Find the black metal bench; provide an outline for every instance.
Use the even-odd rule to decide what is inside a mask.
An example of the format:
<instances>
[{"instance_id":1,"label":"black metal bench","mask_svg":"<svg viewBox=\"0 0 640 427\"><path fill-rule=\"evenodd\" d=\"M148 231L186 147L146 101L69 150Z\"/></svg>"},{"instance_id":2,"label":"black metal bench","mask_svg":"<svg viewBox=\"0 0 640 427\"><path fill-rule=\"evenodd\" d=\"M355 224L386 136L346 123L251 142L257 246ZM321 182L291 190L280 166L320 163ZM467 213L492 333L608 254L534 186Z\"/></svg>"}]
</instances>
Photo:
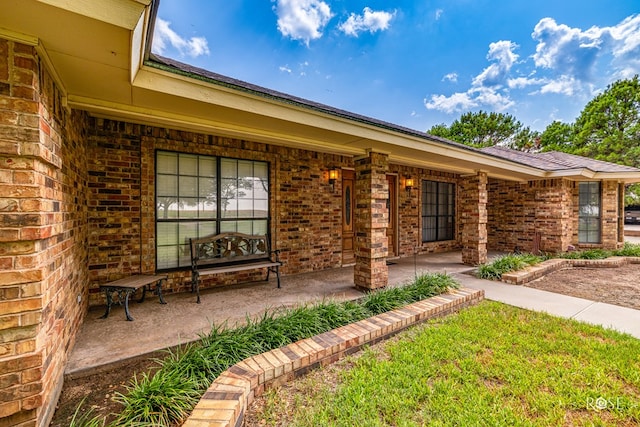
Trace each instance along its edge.
<instances>
[{"instance_id":1,"label":"black metal bench","mask_svg":"<svg viewBox=\"0 0 640 427\"><path fill-rule=\"evenodd\" d=\"M105 314L100 318L108 318L113 303L113 294L118 294L118 304L124 302L125 314L128 321L134 320L129 311L129 299L131 295L135 293L139 288L144 288L139 303L144 301L147 289L151 290L152 285L155 285L155 293L158 295L160 304L166 304L162 295L162 282L167 279L168 275L133 275L100 286L100 290L105 291L107 306Z\"/></svg>"},{"instance_id":2,"label":"black metal bench","mask_svg":"<svg viewBox=\"0 0 640 427\"><path fill-rule=\"evenodd\" d=\"M271 251L269 239L267 235L250 235L239 233L228 232L197 239L190 239L192 280L192 292L197 292L197 303L201 303L199 290L200 276L207 275L242 271L267 268L267 281L271 271L277 274L277 287L280 288L280 275L279 268L282 264L279 259L279 251Z\"/></svg>"}]
</instances>

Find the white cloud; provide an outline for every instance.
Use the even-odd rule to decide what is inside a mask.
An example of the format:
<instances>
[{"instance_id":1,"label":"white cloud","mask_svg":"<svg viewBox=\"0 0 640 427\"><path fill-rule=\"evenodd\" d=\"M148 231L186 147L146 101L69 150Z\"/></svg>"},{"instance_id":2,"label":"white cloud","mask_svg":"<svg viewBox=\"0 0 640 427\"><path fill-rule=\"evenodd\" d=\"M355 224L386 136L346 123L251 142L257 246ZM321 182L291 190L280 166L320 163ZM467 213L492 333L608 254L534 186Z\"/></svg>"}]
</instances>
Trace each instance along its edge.
<instances>
[{"instance_id":1,"label":"white cloud","mask_svg":"<svg viewBox=\"0 0 640 427\"><path fill-rule=\"evenodd\" d=\"M504 84L508 83L508 76L512 67L517 61L519 56L513 52L519 46L511 41L504 40L490 44L487 59L496 62L483 70L480 74L473 78L471 87L465 92L458 92L449 96L441 95L432 95L430 100L425 99L424 104L427 109L439 110L449 114L457 112L465 112L477 107L484 106L497 111L503 111L513 106L515 102L506 94L502 93ZM457 73L446 74L443 80L457 81Z\"/></svg>"},{"instance_id":2,"label":"white cloud","mask_svg":"<svg viewBox=\"0 0 640 427\"><path fill-rule=\"evenodd\" d=\"M539 86L543 84L547 83L547 79L538 78L522 77L517 77L515 78L511 78L507 80L507 86L511 89L522 89L529 86Z\"/></svg>"},{"instance_id":3,"label":"white cloud","mask_svg":"<svg viewBox=\"0 0 640 427\"><path fill-rule=\"evenodd\" d=\"M292 69L287 66L280 66L279 69L280 71L285 72L289 74L293 73L292 72Z\"/></svg>"},{"instance_id":4,"label":"white cloud","mask_svg":"<svg viewBox=\"0 0 640 427\"><path fill-rule=\"evenodd\" d=\"M571 96L582 91L582 84L578 80L573 77L569 76L562 76L555 80L548 81L543 84L539 92L543 94L549 93L562 94L567 96Z\"/></svg>"},{"instance_id":5,"label":"white cloud","mask_svg":"<svg viewBox=\"0 0 640 427\"><path fill-rule=\"evenodd\" d=\"M396 12L391 13L383 11L374 11L368 7L364 7L362 16L352 13L346 21L338 26L338 29L351 36L357 37L359 33L366 31L373 33L377 31L382 31L388 29L390 22L394 17Z\"/></svg>"},{"instance_id":6,"label":"white cloud","mask_svg":"<svg viewBox=\"0 0 640 427\"><path fill-rule=\"evenodd\" d=\"M163 55L169 45L178 50L181 56L188 55L186 56L197 57L203 55L207 55L210 53L207 40L203 37L192 37L188 40L177 34L174 30L170 28L171 22L158 18L155 23L152 52Z\"/></svg>"},{"instance_id":7,"label":"white cloud","mask_svg":"<svg viewBox=\"0 0 640 427\"><path fill-rule=\"evenodd\" d=\"M435 12L435 17L436 21L439 20L444 12L444 10L442 9L437 9Z\"/></svg>"},{"instance_id":8,"label":"white cloud","mask_svg":"<svg viewBox=\"0 0 640 427\"><path fill-rule=\"evenodd\" d=\"M636 74L640 74L640 15L635 15L627 18L617 25L610 29L613 47L614 65L618 70L618 78L631 78Z\"/></svg>"},{"instance_id":9,"label":"white cloud","mask_svg":"<svg viewBox=\"0 0 640 427\"><path fill-rule=\"evenodd\" d=\"M442 81L447 81L454 82L454 83L458 81L458 77L457 73L453 72L454 73L449 73L445 75L442 79Z\"/></svg>"},{"instance_id":10,"label":"white cloud","mask_svg":"<svg viewBox=\"0 0 640 427\"><path fill-rule=\"evenodd\" d=\"M435 110L442 111L449 114L456 112L466 111L478 106L477 102L472 99L468 93L462 93L458 92L449 96L441 95L432 95L430 100L425 99L424 102L425 107L430 110Z\"/></svg>"},{"instance_id":11,"label":"white cloud","mask_svg":"<svg viewBox=\"0 0 640 427\"><path fill-rule=\"evenodd\" d=\"M302 40L307 46L311 40L319 39L322 35L322 31L333 16L330 9L329 5L323 1L317 0L277 0L275 10L278 17L277 24L279 30L281 34L294 40Z\"/></svg>"},{"instance_id":12,"label":"white cloud","mask_svg":"<svg viewBox=\"0 0 640 427\"><path fill-rule=\"evenodd\" d=\"M490 44L487 59L495 62L484 69L482 73L475 77L472 82L473 86L496 86L504 83L513 65L517 60L519 56L513 52L519 46L511 41L505 41L503 40Z\"/></svg>"},{"instance_id":13,"label":"white cloud","mask_svg":"<svg viewBox=\"0 0 640 427\"><path fill-rule=\"evenodd\" d=\"M572 28L564 24L557 24L553 18L543 18L536 25L532 34L532 38L538 41L536 52L533 56L534 62L537 67L548 68L561 75L575 76L581 80L590 80L596 60L603 46L607 41L607 31L597 27L593 27L585 31L578 28Z\"/></svg>"},{"instance_id":14,"label":"white cloud","mask_svg":"<svg viewBox=\"0 0 640 427\"><path fill-rule=\"evenodd\" d=\"M474 97L474 101L479 105L489 106L498 111L503 111L515 105L515 103L508 95L504 95L494 88L484 87L472 88L468 93Z\"/></svg>"}]
</instances>

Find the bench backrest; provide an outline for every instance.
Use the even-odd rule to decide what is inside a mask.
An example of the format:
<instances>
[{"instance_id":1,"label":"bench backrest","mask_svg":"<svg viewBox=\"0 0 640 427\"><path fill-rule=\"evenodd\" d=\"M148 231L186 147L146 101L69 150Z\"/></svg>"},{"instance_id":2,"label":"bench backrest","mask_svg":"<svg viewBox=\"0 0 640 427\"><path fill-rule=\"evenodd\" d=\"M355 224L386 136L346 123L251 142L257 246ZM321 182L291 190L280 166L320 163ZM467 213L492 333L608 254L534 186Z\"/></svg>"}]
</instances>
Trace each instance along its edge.
<instances>
[{"instance_id":1,"label":"bench backrest","mask_svg":"<svg viewBox=\"0 0 640 427\"><path fill-rule=\"evenodd\" d=\"M215 264L220 264L247 261L262 259L269 259L270 255L269 240L266 235L250 235L233 232L228 232L196 239L190 239L191 259L193 267Z\"/></svg>"}]
</instances>

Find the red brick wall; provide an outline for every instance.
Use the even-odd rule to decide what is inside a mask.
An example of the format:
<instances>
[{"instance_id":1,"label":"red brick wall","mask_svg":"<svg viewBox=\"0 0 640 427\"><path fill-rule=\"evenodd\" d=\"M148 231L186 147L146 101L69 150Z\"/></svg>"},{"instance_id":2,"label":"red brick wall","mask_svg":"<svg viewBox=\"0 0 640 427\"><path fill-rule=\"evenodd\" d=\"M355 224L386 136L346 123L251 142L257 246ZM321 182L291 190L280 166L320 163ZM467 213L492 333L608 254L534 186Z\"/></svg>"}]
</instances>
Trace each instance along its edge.
<instances>
[{"instance_id":1,"label":"red brick wall","mask_svg":"<svg viewBox=\"0 0 640 427\"><path fill-rule=\"evenodd\" d=\"M435 253L456 250L460 248L460 223L459 216L456 220L456 240L437 242L422 242L422 220L421 216L422 190L422 180L428 180L454 183L458 187L458 176L452 173L428 170L412 167L389 164L390 172L398 175L398 217L399 239L399 256L404 257L412 256L416 253L421 254ZM413 178L415 187L408 193L404 181L408 177ZM461 200L459 191L457 191L456 206L460 206Z\"/></svg>"},{"instance_id":2,"label":"red brick wall","mask_svg":"<svg viewBox=\"0 0 640 427\"><path fill-rule=\"evenodd\" d=\"M0 329L2 333L0 350L0 425L45 425L52 414L62 383L62 376L67 357L87 305L86 233L85 154L82 132L84 117L81 113L71 113L63 107L61 94L32 47L0 39L0 160L0 263L3 267L0 276Z\"/></svg>"},{"instance_id":3,"label":"red brick wall","mask_svg":"<svg viewBox=\"0 0 640 427\"><path fill-rule=\"evenodd\" d=\"M203 134L97 119L89 119L89 185L91 193L89 204L89 268L91 272L91 300L93 304L101 304L104 298L98 291L99 284L134 273L146 273L155 271L155 150L166 150L263 161L270 163L271 200L270 205L273 248L281 250L280 258L284 263L282 274L288 274L333 268L341 265L341 189L339 181L333 189L328 181L328 169L354 166L350 158ZM203 288L264 277L262 272L250 272L203 277ZM166 293L190 290L190 271L177 271L171 273Z\"/></svg>"},{"instance_id":4,"label":"red brick wall","mask_svg":"<svg viewBox=\"0 0 640 427\"><path fill-rule=\"evenodd\" d=\"M602 185L602 243L587 245L578 243L578 187L577 182L561 179L544 180L522 183L493 180L489 181L489 196L488 211L489 215L488 232L489 250L512 251L517 248L521 251L533 251L537 249L550 252L565 252L571 244L579 248L591 248L595 247L611 249L620 246L618 219L619 185L614 181L605 181Z\"/></svg>"}]
</instances>

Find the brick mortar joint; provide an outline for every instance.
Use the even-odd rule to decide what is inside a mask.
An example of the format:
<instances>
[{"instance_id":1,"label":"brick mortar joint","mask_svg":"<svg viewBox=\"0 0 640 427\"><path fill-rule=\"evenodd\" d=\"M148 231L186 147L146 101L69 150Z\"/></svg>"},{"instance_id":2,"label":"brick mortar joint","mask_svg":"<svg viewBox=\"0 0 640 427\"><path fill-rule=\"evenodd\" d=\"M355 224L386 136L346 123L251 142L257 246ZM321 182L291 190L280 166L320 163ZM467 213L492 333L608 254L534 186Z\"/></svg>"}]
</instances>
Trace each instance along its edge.
<instances>
[{"instance_id":1,"label":"brick mortar joint","mask_svg":"<svg viewBox=\"0 0 640 427\"><path fill-rule=\"evenodd\" d=\"M255 386L251 386L248 392L229 400L237 402L237 411L229 412L221 411L213 417L215 421L211 421L210 426L217 425L222 419L226 419L229 425L239 425L252 399L260 395L268 385L283 379L288 382L290 374L294 377L297 372L305 372L318 366L324 366L323 362L332 363L368 344L376 343L389 338L411 327L422 323L430 319L444 316L484 300L484 291L464 288L458 290L454 290L449 294L454 300L445 299L437 300L437 296L398 308L398 320L389 321L388 313L396 313L396 309L364 320L372 324L369 320L385 316L386 322L379 322L374 330L369 330L355 338L351 337L347 338L340 337L339 342L334 342L330 346L314 350L315 356L309 353L299 357L296 361L292 360L274 368L282 371L279 376L274 374L273 378L259 380ZM306 364L302 363L297 369L289 370L284 369L284 365L291 364L306 358L310 361ZM242 369L246 371L249 364L242 361L220 374L219 378L225 376L228 371L242 364ZM225 386L216 379L205 393L214 393L217 386ZM250 383L249 376L260 378L260 373L252 368L245 377ZM417 312L410 316L402 312L406 306ZM202 426L203 420L199 419L192 424ZM188 427L191 425L188 417L183 426ZM419 307L424 302L430 302L427 307ZM356 340L356 344L349 345L348 342ZM334 332L341 328L337 328L328 332ZM205 402L203 397L200 402ZM323 358L318 356L324 354Z\"/></svg>"}]
</instances>

